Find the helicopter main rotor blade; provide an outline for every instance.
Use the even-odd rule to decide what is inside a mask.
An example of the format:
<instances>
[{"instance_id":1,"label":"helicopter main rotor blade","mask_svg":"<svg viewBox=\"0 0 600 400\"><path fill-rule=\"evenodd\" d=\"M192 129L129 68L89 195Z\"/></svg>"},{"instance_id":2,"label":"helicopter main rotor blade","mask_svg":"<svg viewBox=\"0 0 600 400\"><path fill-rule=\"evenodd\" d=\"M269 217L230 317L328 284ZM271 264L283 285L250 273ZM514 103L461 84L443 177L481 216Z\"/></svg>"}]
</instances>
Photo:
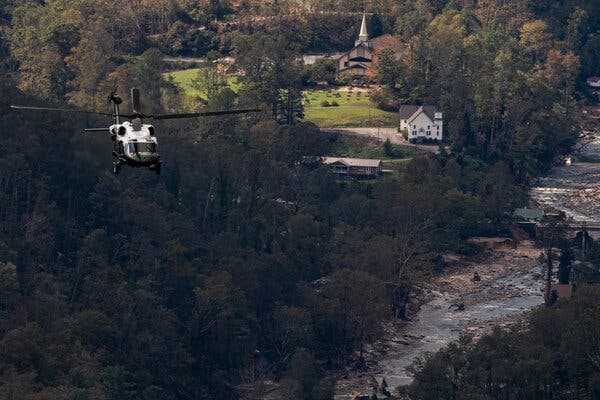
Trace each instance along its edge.
<instances>
[{"instance_id":1,"label":"helicopter main rotor blade","mask_svg":"<svg viewBox=\"0 0 600 400\"><path fill-rule=\"evenodd\" d=\"M109 128L86 128L82 130L86 133L91 132L109 132Z\"/></svg>"},{"instance_id":2,"label":"helicopter main rotor blade","mask_svg":"<svg viewBox=\"0 0 600 400\"><path fill-rule=\"evenodd\" d=\"M68 109L62 108L40 107L27 106L23 106L11 105L10 107L11 109L20 110L46 111L68 112L72 113L91 114L97 115L116 116L115 114L111 113L106 113L84 110Z\"/></svg>"},{"instance_id":3,"label":"helicopter main rotor blade","mask_svg":"<svg viewBox=\"0 0 600 400\"><path fill-rule=\"evenodd\" d=\"M169 114L149 115L145 117L158 120L172 119L204 117L209 116L229 115L250 113L257 112L261 112L261 109L239 109L237 110L232 110L212 111L192 113Z\"/></svg>"}]
</instances>

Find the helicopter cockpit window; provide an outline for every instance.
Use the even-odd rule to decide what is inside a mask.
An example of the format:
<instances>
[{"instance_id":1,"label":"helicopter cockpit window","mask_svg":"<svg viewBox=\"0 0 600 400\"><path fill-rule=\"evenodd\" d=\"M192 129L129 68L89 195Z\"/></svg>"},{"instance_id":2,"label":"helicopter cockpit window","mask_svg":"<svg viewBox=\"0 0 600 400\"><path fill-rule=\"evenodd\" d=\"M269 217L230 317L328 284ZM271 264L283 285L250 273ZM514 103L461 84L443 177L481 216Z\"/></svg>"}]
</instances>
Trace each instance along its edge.
<instances>
[{"instance_id":1,"label":"helicopter cockpit window","mask_svg":"<svg viewBox=\"0 0 600 400\"><path fill-rule=\"evenodd\" d=\"M156 151L156 144L151 142L143 143L145 142L137 142L135 143L129 143L128 145L128 149L130 153L155 153Z\"/></svg>"},{"instance_id":2,"label":"helicopter cockpit window","mask_svg":"<svg viewBox=\"0 0 600 400\"><path fill-rule=\"evenodd\" d=\"M136 143L135 143L137 151L139 152L148 153L155 153L156 151L156 144L151 142L143 143L138 143L140 142Z\"/></svg>"}]
</instances>

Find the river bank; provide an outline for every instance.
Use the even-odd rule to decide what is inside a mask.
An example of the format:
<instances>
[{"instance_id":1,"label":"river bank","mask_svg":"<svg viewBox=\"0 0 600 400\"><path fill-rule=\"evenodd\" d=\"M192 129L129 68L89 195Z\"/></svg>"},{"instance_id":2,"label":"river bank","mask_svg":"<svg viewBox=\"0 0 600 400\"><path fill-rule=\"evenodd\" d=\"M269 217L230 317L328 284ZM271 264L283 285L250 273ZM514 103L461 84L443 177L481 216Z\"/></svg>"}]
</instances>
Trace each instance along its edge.
<instances>
[{"instance_id":1,"label":"river bank","mask_svg":"<svg viewBox=\"0 0 600 400\"><path fill-rule=\"evenodd\" d=\"M542 284L542 270L538 261L541 251L531 241L523 241L515 247L507 245L488 251L484 256L477 259L458 259L442 274L421 288L422 293L421 306L409 321L393 321L387 323L385 338L369 347L366 371L343 371L338 377L335 398L339 400L353 399L360 395L370 395L373 380L380 382L385 379L391 390L399 386L408 384L413 380L408 367L419 357L429 352L435 352L464 334L481 335L496 326L503 326L517 322L524 313L543 303ZM472 281L476 271L482 280Z\"/></svg>"},{"instance_id":2,"label":"river bank","mask_svg":"<svg viewBox=\"0 0 600 400\"><path fill-rule=\"evenodd\" d=\"M540 178L536 186L531 190L531 199L535 207L565 212L567 218L582 225L600 222L600 174L600 107L586 108L581 121L581 129L584 134L572 157L576 161L568 163L554 167L548 176Z\"/></svg>"}]
</instances>

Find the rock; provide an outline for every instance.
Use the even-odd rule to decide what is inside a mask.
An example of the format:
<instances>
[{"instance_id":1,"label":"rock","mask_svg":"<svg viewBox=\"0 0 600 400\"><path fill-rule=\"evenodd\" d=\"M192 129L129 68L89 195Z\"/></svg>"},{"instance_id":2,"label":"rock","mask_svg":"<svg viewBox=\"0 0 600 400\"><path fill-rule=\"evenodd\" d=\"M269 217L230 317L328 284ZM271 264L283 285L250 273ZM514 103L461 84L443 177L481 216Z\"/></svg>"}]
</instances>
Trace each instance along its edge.
<instances>
[{"instance_id":1,"label":"rock","mask_svg":"<svg viewBox=\"0 0 600 400\"><path fill-rule=\"evenodd\" d=\"M465 309L465 304L461 302L462 303L454 303L449 306L448 309L453 309L456 311L464 311Z\"/></svg>"}]
</instances>

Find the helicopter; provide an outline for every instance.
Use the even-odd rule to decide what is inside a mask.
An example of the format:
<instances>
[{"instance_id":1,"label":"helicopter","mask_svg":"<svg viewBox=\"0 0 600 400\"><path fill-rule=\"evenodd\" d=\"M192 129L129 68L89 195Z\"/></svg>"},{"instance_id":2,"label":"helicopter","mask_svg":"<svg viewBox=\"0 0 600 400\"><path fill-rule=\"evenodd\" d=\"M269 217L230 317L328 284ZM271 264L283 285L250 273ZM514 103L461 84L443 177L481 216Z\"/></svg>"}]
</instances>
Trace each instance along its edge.
<instances>
[{"instance_id":1,"label":"helicopter","mask_svg":"<svg viewBox=\"0 0 600 400\"><path fill-rule=\"evenodd\" d=\"M50 111L111 116L115 118L115 123L107 128L84 128L85 133L109 131L113 146L112 154L113 158L113 174L118 175L123 165L134 167L144 167L154 171L160 176L162 163L158 151L158 143L154 125L142 123L144 119L159 120L240 114L260 112L260 109L242 109L170 114L145 114L140 111L140 91L136 88L131 88L131 96L132 114L120 114L120 106L124 100L117 94L116 86L108 97L108 101L113 107L113 113L106 113L94 111L58 108L11 105L10 108L17 110L42 111ZM127 119L121 123L121 118Z\"/></svg>"}]
</instances>

